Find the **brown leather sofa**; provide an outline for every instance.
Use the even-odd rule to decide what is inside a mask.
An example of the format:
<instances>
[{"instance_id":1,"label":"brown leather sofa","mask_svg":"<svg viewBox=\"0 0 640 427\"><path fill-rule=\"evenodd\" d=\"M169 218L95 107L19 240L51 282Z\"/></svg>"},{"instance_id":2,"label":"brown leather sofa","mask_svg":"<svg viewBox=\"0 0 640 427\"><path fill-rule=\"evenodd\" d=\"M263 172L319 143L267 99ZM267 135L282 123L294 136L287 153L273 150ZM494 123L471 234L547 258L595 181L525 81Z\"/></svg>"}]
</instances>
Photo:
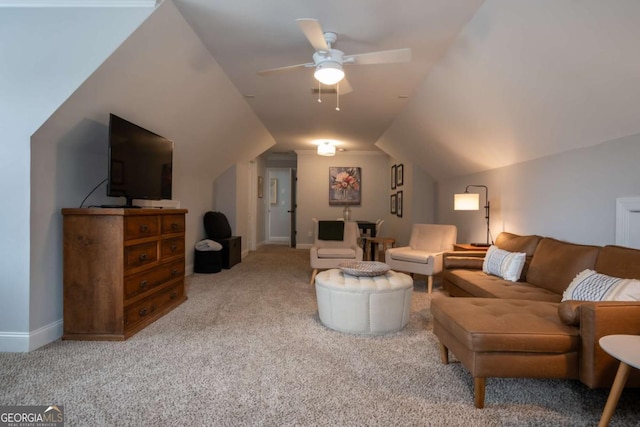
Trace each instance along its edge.
<instances>
[{"instance_id":1,"label":"brown leather sofa","mask_svg":"<svg viewBox=\"0 0 640 427\"><path fill-rule=\"evenodd\" d=\"M486 378L497 377L560 378L578 379L591 388L610 387L619 363L601 349L597 341L603 336L613 334L640 334L640 302L606 302L562 301L562 294L576 275L585 269L591 269L610 276L640 279L640 250L616 246L603 246L580 245L540 236L521 236L504 232L496 239L495 246L511 252L525 252L527 256L520 280L514 283L482 272L482 264L485 252L449 252L444 255L443 287L446 292L433 296L431 307L434 323L433 331L440 341L442 362L447 364L450 350L474 377L476 407L483 408ZM629 378L626 386L640 386L640 375L636 370Z\"/></svg>"}]
</instances>

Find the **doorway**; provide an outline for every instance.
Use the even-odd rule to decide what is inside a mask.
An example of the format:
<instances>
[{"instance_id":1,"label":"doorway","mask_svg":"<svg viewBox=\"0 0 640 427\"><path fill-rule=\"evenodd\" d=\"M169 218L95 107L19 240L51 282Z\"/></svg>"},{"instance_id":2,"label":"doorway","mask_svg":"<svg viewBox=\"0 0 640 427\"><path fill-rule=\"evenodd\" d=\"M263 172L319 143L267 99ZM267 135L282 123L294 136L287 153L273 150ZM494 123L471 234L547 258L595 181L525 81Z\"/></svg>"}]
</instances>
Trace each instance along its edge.
<instances>
[{"instance_id":1,"label":"doorway","mask_svg":"<svg viewBox=\"0 0 640 427\"><path fill-rule=\"evenodd\" d=\"M271 244L280 244L295 247L296 243L295 217L296 211L296 173L295 169L289 168L267 168L267 175L268 178L265 184L268 200L268 211L266 228L267 232L267 242Z\"/></svg>"}]
</instances>

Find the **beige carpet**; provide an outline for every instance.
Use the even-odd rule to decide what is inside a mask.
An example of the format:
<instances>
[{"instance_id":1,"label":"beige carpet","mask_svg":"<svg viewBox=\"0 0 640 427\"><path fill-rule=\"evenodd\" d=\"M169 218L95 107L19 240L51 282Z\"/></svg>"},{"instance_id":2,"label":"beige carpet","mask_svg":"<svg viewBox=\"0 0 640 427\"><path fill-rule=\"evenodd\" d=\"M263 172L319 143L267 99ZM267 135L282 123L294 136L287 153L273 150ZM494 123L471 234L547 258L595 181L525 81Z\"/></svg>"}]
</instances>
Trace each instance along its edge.
<instances>
[{"instance_id":1,"label":"beige carpet","mask_svg":"<svg viewBox=\"0 0 640 427\"><path fill-rule=\"evenodd\" d=\"M189 301L125 342L95 342L59 341L27 354L0 354L0 405L63 405L68 426L313 426L596 426L607 396L607 390L590 390L577 381L520 379L488 379L485 410L473 407L473 381L460 363L440 364L437 343L431 331L429 300L423 280L416 282L410 322L402 332L376 337L356 336L329 330L319 322L314 289L309 284L308 252L270 245L250 254L242 263L216 274L191 276L187 279ZM640 426L639 391L625 390L611 426Z\"/></svg>"}]
</instances>

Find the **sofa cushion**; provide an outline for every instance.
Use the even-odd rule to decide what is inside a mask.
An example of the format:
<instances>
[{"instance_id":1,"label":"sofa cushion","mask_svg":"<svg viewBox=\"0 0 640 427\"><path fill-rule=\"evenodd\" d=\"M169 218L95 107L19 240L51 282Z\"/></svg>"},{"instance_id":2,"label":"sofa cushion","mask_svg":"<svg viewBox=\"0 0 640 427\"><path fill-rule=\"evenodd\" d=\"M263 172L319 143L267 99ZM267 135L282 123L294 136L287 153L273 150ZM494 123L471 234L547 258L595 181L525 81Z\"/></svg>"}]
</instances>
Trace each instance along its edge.
<instances>
[{"instance_id":1,"label":"sofa cushion","mask_svg":"<svg viewBox=\"0 0 640 427\"><path fill-rule=\"evenodd\" d=\"M519 281L525 281L529 266L534 253L542 237L537 235L531 235L521 236L506 232L501 232L495 240L495 245L501 249L513 252L524 252L526 255L526 259L520 277Z\"/></svg>"},{"instance_id":2,"label":"sofa cushion","mask_svg":"<svg viewBox=\"0 0 640 427\"><path fill-rule=\"evenodd\" d=\"M554 302L560 302L562 295L524 282L512 282L490 275L478 270L458 269L453 270L446 270L445 275L449 285L453 285L463 291L462 294L467 294L476 297L490 298L513 299Z\"/></svg>"},{"instance_id":3,"label":"sofa cushion","mask_svg":"<svg viewBox=\"0 0 640 427\"><path fill-rule=\"evenodd\" d=\"M500 249L493 244L488 250L484 260L482 268L485 273L495 275L503 279L514 282L519 280L525 262L526 254L522 252L511 252Z\"/></svg>"},{"instance_id":4,"label":"sofa cushion","mask_svg":"<svg viewBox=\"0 0 640 427\"><path fill-rule=\"evenodd\" d=\"M543 238L538 244L525 279L530 284L549 290L561 295L577 274L586 269L593 269L600 250L599 246L581 245L564 242L550 238Z\"/></svg>"},{"instance_id":5,"label":"sofa cushion","mask_svg":"<svg viewBox=\"0 0 640 427\"><path fill-rule=\"evenodd\" d=\"M460 298L434 297L431 304L431 310L433 315L441 325L457 338L466 348L475 352L512 352L535 353L565 353L577 351L579 346L579 329L562 323L557 313L558 304L536 301L491 299L492 298Z\"/></svg>"},{"instance_id":6,"label":"sofa cushion","mask_svg":"<svg viewBox=\"0 0 640 427\"><path fill-rule=\"evenodd\" d=\"M623 279L603 274L587 269L577 275L563 294L563 301L570 300L593 301L640 301L640 281L632 279Z\"/></svg>"},{"instance_id":7,"label":"sofa cushion","mask_svg":"<svg viewBox=\"0 0 640 427\"><path fill-rule=\"evenodd\" d=\"M607 245L602 248L597 259L595 270L600 273L623 278L640 279L640 250L631 248L613 245Z\"/></svg>"}]
</instances>

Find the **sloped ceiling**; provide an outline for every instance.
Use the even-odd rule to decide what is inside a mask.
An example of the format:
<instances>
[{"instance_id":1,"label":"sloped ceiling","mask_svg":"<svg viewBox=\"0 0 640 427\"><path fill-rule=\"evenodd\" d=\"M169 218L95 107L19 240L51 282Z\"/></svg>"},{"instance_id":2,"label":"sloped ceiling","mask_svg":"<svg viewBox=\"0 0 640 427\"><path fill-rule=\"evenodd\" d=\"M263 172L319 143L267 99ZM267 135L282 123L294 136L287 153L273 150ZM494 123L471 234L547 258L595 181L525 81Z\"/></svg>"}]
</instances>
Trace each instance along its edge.
<instances>
[{"instance_id":1,"label":"sloped ceiling","mask_svg":"<svg viewBox=\"0 0 640 427\"><path fill-rule=\"evenodd\" d=\"M415 162L436 179L470 174L596 144L640 132L640 24L640 1L634 0L607 2L600 0L404 0L399 2L362 0L341 1L257 0L175 0L176 5L240 92L277 141L273 151L309 149L314 138L340 139L347 150L370 150L375 146L399 159ZM406 64L347 67L346 72L355 91L340 98L341 112L335 112L331 96L320 106L309 90L315 85L310 68L268 77L257 76L258 70L308 62L313 51L294 21L302 17L319 19L325 29L338 32L338 47L349 53L405 47L413 48L413 62Z\"/></svg>"},{"instance_id":2,"label":"sloped ceiling","mask_svg":"<svg viewBox=\"0 0 640 427\"><path fill-rule=\"evenodd\" d=\"M377 143L380 148L397 157L411 159L422 166L433 176L440 179L483 171L600 143L640 132L640 2L632 0L609 2L594 0L569 1L565 0L487 0L416 91L407 105Z\"/></svg>"},{"instance_id":3,"label":"sloped ceiling","mask_svg":"<svg viewBox=\"0 0 640 427\"><path fill-rule=\"evenodd\" d=\"M411 95L482 4L482 0L321 0L174 0L177 7L223 69L276 140L275 152L314 149L312 140L326 138L342 141L340 147L349 150L376 150L374 143L391 124ZM411 63L364 65L346 65L345 70L354 92L340 96L340 112L335 111L336 95L325 95L321 104L311 90L317 87L312 68L301 68L285 73L259 77L258 71L285 66L311 62L314 50L296 23L297 18L314 18L320 20L323 30L337 32L338 38L335 47L349 54L411 47L413 54Z\"/></svg>"}]
</instances>

